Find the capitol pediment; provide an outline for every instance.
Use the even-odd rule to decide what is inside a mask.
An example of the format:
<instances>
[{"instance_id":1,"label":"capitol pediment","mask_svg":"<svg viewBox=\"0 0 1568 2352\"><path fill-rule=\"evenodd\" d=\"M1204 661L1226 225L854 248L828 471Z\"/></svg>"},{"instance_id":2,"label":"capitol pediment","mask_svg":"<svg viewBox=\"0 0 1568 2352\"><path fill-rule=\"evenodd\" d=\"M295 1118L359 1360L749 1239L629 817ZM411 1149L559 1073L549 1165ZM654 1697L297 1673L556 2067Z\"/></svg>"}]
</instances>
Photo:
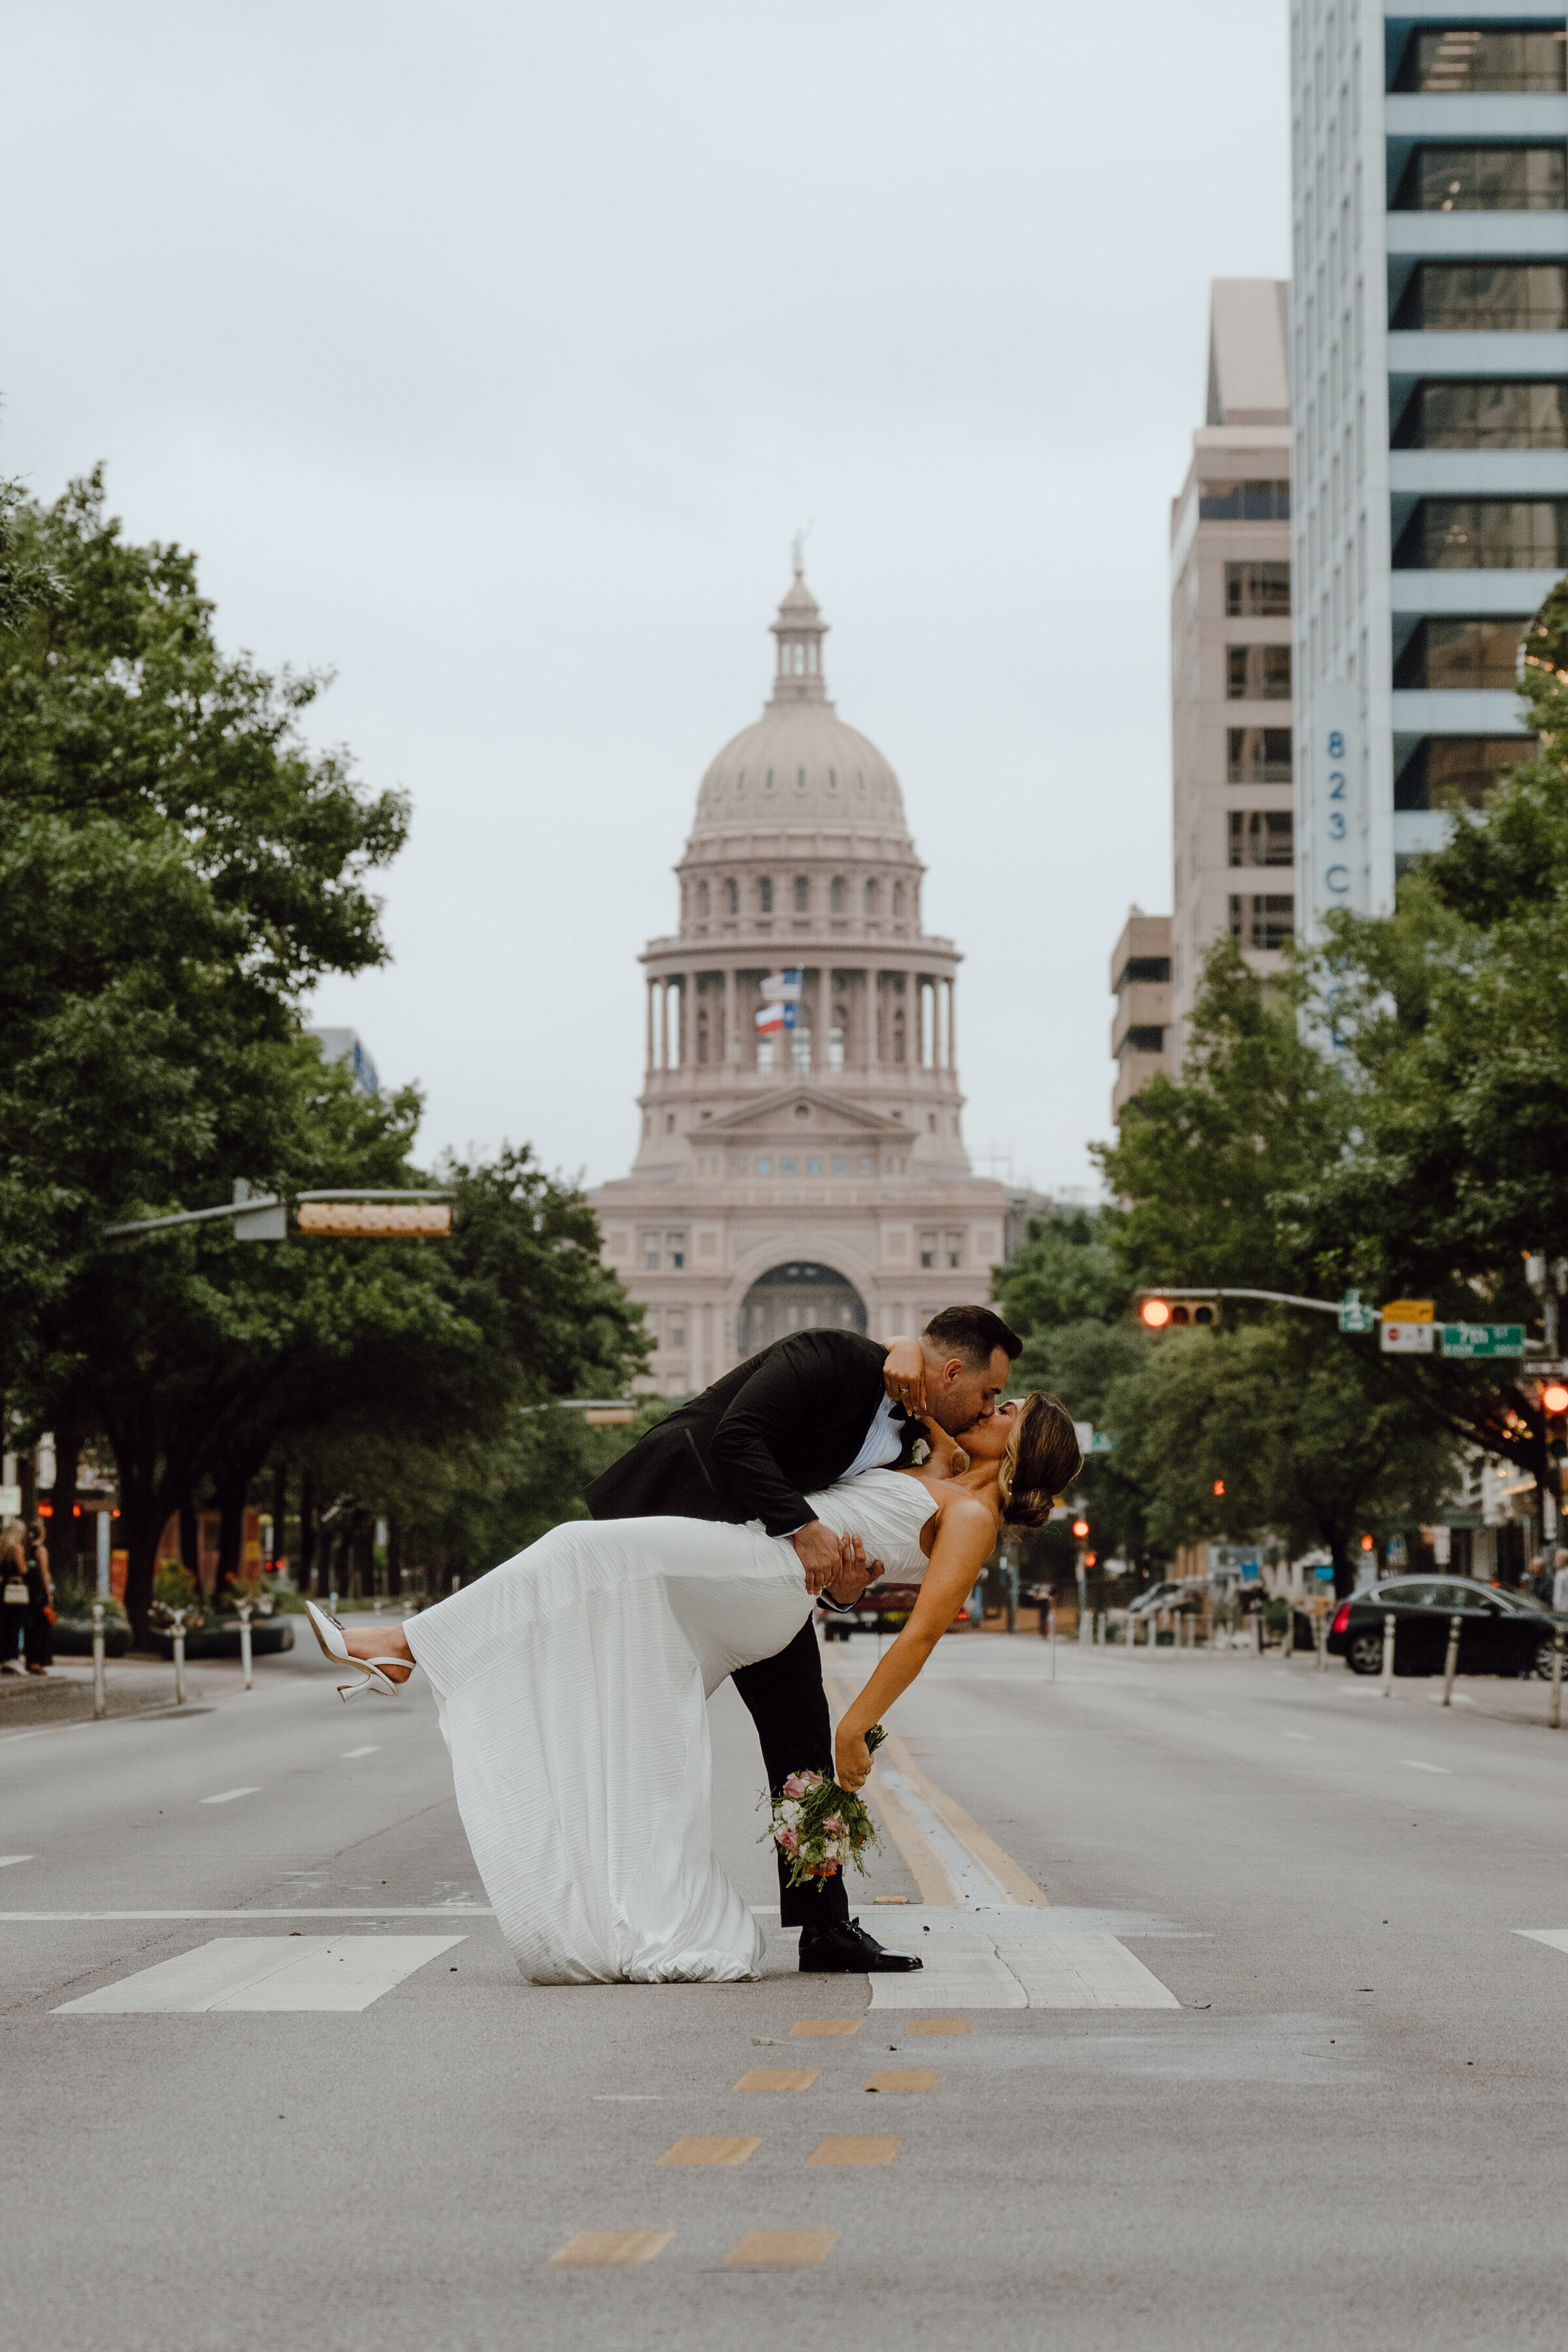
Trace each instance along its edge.
<instances>
[{"instance_id":1,"label":"capitol pediment","mask_svg":"<svg viewBox=\"0 0 1568 2352\"><path fill-rule=\"evenodd\" d=\"M687 1131L692 1142L707 1142L719 1136L732 1141L841 1136L890 1136L910 1142L910 1129L903 1123L830 1093L804 1085L782 1087Z\"/></svg>"}]
</instances>

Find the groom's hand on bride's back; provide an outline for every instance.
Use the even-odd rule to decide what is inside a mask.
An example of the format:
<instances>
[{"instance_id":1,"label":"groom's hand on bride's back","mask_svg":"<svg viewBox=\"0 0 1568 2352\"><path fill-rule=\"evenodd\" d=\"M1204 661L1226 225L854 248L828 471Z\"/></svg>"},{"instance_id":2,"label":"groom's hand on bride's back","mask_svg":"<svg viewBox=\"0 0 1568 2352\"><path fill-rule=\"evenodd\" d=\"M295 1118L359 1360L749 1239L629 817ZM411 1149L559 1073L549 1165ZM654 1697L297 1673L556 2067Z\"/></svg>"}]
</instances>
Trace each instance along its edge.
<instances>
[{"instance_id":1,"label":"groom's hand on bride's back","mask_svg":"<svg viewBox=\"0 0 1568 2352\"><path fill-rule=\"evenodd\" d=\"M839 1536L819 1520L811 1520L790 1538L801 1561L808 1591L815 1597L831 1585L847 1582L858 1574L860 1591L868 1580L863 1540L858 1536Z\"/></svg>"}]
</instances>

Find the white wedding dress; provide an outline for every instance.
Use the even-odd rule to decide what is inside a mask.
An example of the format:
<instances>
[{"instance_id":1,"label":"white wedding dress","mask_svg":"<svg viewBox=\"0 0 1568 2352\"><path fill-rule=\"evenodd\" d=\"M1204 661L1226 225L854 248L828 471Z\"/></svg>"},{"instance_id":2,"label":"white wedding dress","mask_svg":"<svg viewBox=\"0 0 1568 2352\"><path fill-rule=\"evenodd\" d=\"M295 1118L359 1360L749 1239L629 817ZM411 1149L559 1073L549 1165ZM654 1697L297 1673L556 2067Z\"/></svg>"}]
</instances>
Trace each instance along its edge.
<instances>
[{"instance_id":1,"label":"white wedding dress","mask_svg":"<svg viewBox=\"0 0 1568 2352\"><path fill-rule=\"evenodd\" d=\"M763 1945L754 1918L712 1854L708 1696L736 1668L775 1654L792 1640L813 1609L791 1541L746 1526L651 1517L567 1523L404 1627L410 1647L435 1688L464 1827L489 1899L524 1975L537 1983L735 1979L756 1975ZM888 1578L911 1582L925 1572L919 1535L937 1507L922 1482L900 1471L875 1469L810 1498L815 1514L838 1533L858 1533Z\"/></svg>"}]
</instances>

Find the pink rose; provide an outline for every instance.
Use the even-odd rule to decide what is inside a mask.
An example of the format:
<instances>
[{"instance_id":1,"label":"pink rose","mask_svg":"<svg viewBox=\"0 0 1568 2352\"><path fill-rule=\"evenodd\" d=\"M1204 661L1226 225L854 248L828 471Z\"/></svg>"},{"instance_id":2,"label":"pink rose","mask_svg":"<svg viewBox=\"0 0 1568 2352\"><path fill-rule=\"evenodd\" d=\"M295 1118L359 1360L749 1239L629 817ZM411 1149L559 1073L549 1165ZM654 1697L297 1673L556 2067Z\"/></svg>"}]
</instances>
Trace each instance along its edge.
<instances>
[{"instance_id":1,"label":"pink rose","mask_svg":"<svg viewBox=\"0 0 1568 2352\"><path fill-rule=\"evenodd\" d=\"M847 1834L847 1826L842 1818L836 1814L826 1819L822 1825L824 1832L831 1835L842 1836Z\"/></svg>"},{"instance_id":2,"label":"pink rose","mask_svg":"<svg viewBox=\"0 0 1568 2352\"><path fill-rule=\"evenodd\" d=\"M783 1794L785 1799L799 1799L807 1793L808 1789L813 1785L813 1776L807 1774L791 1773L783 1785Z\"/></svg>"},{"instance_id":3,"label":"pink rose","mask_svg":"<svg viewBox=\"0 0 1568 2352\"><path fill-rule=\"evenodd\" d=\"M786 1826L778 1832L777 1843L781 1849L788 1853L793 1853L798 1850L799 1841L796 1830Z\"/></svg>"}]
</instances>

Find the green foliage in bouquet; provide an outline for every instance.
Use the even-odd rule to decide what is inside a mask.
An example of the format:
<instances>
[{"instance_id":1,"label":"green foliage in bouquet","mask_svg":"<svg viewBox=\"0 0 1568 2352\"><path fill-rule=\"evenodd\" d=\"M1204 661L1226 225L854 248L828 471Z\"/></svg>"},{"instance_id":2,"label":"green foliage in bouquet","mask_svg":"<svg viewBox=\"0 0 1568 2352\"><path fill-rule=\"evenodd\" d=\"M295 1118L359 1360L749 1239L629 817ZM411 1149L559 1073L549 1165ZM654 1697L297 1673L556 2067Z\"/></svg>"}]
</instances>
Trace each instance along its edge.
<instances>
[{"instance_id":1,"label":"green foliage in bouquet","mask_svg":"<svg viewBox=\"0 0 1568 2352\"><path fill-rule=\"evenodd\" d=\"M789 1860L789 1885L838 1874L847 1862L865 1873L864 1851L880 1843L871 1817L860 1799L821 1772L807 1769L788 1775L777 1798L770 1799L771 1822L761 1842L772 1841ZM867 1746L873 1753L888 1736L879 1723L867 1734Z\"/></svg>"}]
</instances>

